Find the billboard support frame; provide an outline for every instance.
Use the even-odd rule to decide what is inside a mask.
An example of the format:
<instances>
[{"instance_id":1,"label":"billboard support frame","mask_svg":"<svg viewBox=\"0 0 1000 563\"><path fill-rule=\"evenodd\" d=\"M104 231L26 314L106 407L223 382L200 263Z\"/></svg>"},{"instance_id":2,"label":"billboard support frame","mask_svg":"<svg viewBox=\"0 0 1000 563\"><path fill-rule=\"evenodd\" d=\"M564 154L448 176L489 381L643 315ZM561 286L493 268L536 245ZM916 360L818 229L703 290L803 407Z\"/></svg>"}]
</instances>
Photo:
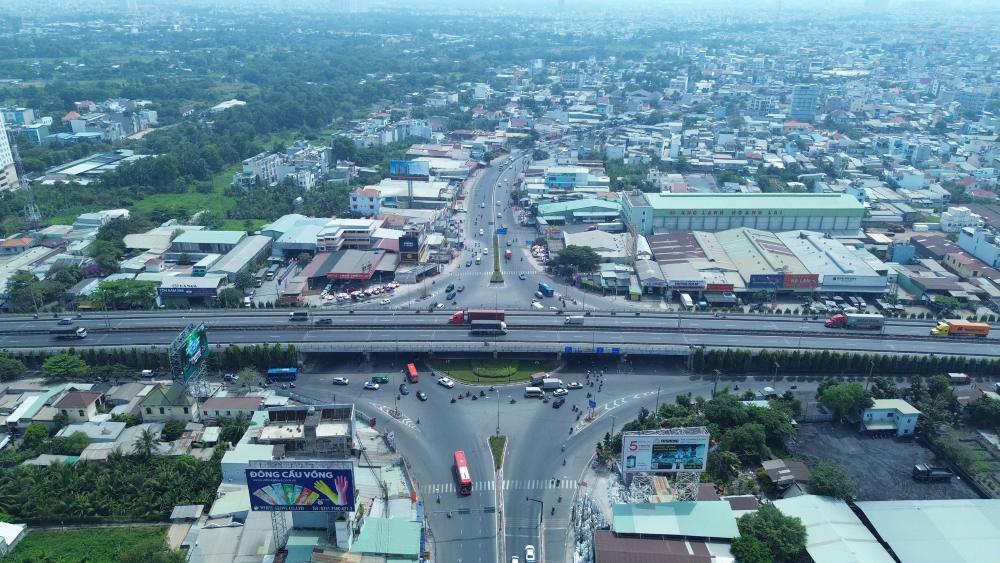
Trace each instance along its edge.
<instances>
[{"instance_id":1,"label":"billboard support frame","mask_svg":"<svg viewBox=\"0 0 1000 563\"><path fill-rule=\"evenodd\" d=\"M700 476L707 462L708 448L710 440L710 435L706 427L676 427L648 431L623 433L621 469L624 482L628 487L631 483L633 476L641 476L646 477L655 473L662 473L671 474L673 478L673 488L676 500L681 501L687 501L696 500ZM626 445L630 436L635 437L642 436L653 439L660 437L673 437L689 439L688 445L697 445L696 440L704 439L705 450L702 459L702 467L664 470L629 470L626 458L628 450ZM652 444L650 444L650 455L652 455Z\"/></svg>"},{"instance_id":2,"label":"billboard support frame","mask_svg":"<svg viewBox=\"0 0 1000 563\"><path fill-rule=\"evenodd\" d=\"M210 347L205 336L204 347L193 371L186 377L188 358L184 351L184 347L191 336L197 333L206 335L206 328L204 323L190 323L183 329L171 343L168 356L172 379L180 382L186 386L196 386L206 370L207 357L210 352Z\"/></svg>"}]
</instances>

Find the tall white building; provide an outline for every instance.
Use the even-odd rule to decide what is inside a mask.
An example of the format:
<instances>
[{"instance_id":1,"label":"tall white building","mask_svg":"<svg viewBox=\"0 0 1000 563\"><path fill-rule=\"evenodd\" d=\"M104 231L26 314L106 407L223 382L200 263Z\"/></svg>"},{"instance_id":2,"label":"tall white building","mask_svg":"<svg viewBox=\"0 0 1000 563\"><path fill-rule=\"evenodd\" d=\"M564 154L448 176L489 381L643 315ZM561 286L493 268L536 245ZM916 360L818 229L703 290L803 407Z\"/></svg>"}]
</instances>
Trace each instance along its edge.
<instances>
[{"instance_id":1,"label":"tall white building","mask_svg":"<svg viewBox=\"0 0 1000 563\"><path fill-rule=\"evenodd\" d=\"M806 85L800 84L793 87L790 99L789 110L789 117L796 120L805 121L813 121L820 94L820 87L814 84Z\"/></svg>"},{"instance_id":2,"label":"tall white building","mask_svg":"<svg viewBox=\"0 0 1000 563\"><path fill-rule=\"evenodd\" d=\"M0 193L5 191L17 189L19 185L11 146L8 138L6 126L2 115L0 115Z\"/></svg>"}]
</instances>

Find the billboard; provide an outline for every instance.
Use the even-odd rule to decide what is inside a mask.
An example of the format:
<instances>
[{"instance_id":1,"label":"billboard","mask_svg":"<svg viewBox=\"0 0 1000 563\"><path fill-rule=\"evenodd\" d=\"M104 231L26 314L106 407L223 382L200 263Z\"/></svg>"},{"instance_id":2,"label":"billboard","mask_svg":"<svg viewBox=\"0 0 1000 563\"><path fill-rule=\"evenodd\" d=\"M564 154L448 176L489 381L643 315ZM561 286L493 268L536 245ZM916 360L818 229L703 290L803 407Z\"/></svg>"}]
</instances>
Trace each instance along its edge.
<instances>
[{"instance_id":1,"label":"billboard","mask_svg":"<svg viewBox=\"0 0 1000 563\"><path fill-rule=\"evenodd\" d=\"M704 471L708 454L709 434L705 432L693 434L663 434L629 433L623 434L622 462L623 472L659 472L666 473L684 471Z\"/></svg>"},{"instance_id":2,"label":"billboard","mask_svg":"<svg viewBox=\"0 0 1000 563\"><path fill-rule=\"evenodd\" d=\"M708 292L722 292L733 291L735 285L727 283L708 283L705 289Z\"/></svg>"},{"instance_id":3,"label":"billboard","mask_svg":"<svg viewBox=\"0 0 1000 563\"><path fill-rule=\"evenodd\" d=\"M419 248L419 237L414 235L404 235L399 238L399 251L404 253L413 252L418 252Z\"/></svg>"},{"instance_id":4,"label":"billboard","mask_svg":"<svg viewBox=\"0 0 1000 563\"><path fill-rule=\"evenodd\" d=\"M207 358L209 352L206 329L204 324L190 325L181 332L172 344L170 352L173 377L186 383L195 375L199 373Z\"/></svg>"},{"instance_id":5,"label":"billboard","mask_svg":"<svg viewBox=\"0 0 1000 563\"><path fill-rule=\"evenodd\" d=\"M352 465L348 462L286 460L274 462L251 462L251 467L245 470L251 506L253 511L324 512L350 512L355 510L355 484Z\"/></svg>"},{"instance_id":6,"label":"billboard","mask_svg":"<svg viewBox=\"0 0 1000 563\"><path fill-rule=\"evenodd\" d=\"M749 279L747 285L748 288L783 288L784 278L785 278L784 274L752 274Z\"/></svg>"},{"instance_id":7,"label":"billboard","mask_svg":"<svg viewBox=\"0 0 1000 563\"><path fill-rule=\"evenodd\" d=\"M429 176L429 162L422 161L390 160L389 165L389 174L392 179L413 179L426 180Z\"/></svg>"},{"instance_id":8,"label":"billboard","mask_svg":"<svg viewBox=\"0 0 1000 563\"><path fill-rule=\"evenodd\" d=\"M784 274L783 287L787 289L811 289L819 286L819 274Z\"/></svg>"}]
</instances>

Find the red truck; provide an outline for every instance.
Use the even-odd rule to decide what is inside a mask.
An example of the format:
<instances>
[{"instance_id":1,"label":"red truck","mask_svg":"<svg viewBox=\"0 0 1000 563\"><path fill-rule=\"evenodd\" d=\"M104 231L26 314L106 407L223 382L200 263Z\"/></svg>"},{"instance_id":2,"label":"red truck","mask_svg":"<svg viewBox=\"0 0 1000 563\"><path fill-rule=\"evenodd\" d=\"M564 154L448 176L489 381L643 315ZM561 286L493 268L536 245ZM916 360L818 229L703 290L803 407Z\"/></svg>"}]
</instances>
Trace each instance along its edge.
<instances>
[{"instance_id":1,"label":"red truck","mask_svg":"<svg viewBox=\"0 0 1000 563\"><path fill-rule=\"evenodd\" d=\"M512 250L510 249L506 249L504 253L504 256L506 260L511 260L512 256Z\"/></svg>"},{"instance_id":2,"label":"red truck","mask_svg":"<svg viewBox=\"0 0 1000 563\"><path fill-rule=\"evenodd\" d=\"M458 311L451 315L448 320L448 324L463 324L470 323L473 321L484 320L505 321L505 314L504 310L471 309L466 311Z\"/></svg>"}]
</instances>

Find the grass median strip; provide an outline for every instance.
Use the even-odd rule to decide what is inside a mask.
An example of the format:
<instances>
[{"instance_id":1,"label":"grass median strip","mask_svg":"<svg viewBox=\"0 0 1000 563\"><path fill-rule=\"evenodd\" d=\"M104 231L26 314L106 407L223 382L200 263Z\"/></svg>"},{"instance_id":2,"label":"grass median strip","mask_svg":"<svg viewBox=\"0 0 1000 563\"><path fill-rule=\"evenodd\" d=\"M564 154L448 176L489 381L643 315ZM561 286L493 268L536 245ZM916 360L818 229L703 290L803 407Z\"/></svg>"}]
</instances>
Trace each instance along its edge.
<instances>
[{"instance_id":1,"label":"grass median strip","mask_svg":"<svg viewBox=\"0 0 1000 563\"><path fill-rule=\"evenodd\" d=\"M543 361L492 359L447 359L435 362L434 369L448 374L452 379L468 383L479 384L499 384L527 380L534 373L551 371L555 366L555 362L549 361Z\"/></svg>"},{"instance_id":2,"label":"grass median strip","mask_svg":"<svg viewBox=\"0 0 1000 563\"><path fill-rule=\"evenodd\" d=\"M490 447L494 461L495 469L499 470L502 466L504 449L506 441L506 437L502 435L490 436L489 441Z\"/></svg>"}]
</instances>

